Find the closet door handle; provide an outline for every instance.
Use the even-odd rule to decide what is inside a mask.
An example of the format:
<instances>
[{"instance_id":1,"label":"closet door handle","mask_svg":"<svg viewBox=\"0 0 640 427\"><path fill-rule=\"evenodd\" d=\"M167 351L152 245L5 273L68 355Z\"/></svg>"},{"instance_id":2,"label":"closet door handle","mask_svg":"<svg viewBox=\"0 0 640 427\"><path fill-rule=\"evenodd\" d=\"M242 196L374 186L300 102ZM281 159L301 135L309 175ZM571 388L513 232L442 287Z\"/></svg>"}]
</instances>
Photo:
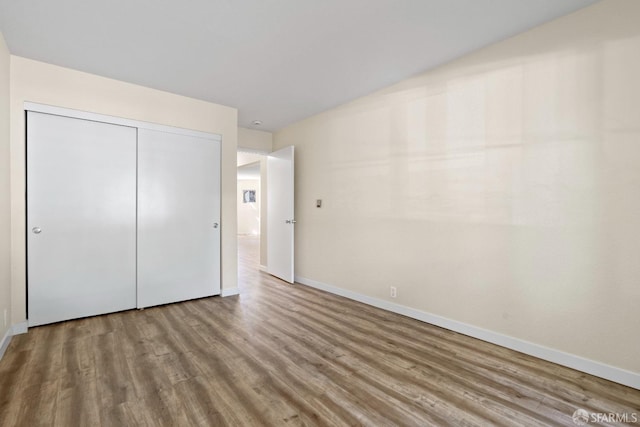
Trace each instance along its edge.
<instances>
[{"instance_id":1,"label":"closet door handle","mask_svg":"<svg viewBox=\"0 0 640 427\"><path fill-rule=\"evenodd\" d=\"M42 230L41 229L40 227L35 227L31 229L34 234L40 234Z\"/></svg>"}]
</instances>

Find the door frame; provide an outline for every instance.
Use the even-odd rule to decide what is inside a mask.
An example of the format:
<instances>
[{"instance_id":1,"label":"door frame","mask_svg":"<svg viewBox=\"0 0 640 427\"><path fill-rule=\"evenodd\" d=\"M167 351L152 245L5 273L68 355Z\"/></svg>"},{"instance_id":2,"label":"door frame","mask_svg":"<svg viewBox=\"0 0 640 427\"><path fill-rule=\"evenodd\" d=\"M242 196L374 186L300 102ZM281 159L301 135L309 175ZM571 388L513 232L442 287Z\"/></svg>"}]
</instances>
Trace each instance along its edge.
<instances>
[{"instance_id":1,"label":"door frame","mask_svg":"<svg viewBox=\"0 0 640 427\"><path fill-rule=\"evenodd\" d=\"M82 119L143 129L154 130L169 133L215 140L222 143L222 135L182 128L135 120L72 109L31 102L24 102L24 110L29 111Z\"/></svg>"}]
</instances>

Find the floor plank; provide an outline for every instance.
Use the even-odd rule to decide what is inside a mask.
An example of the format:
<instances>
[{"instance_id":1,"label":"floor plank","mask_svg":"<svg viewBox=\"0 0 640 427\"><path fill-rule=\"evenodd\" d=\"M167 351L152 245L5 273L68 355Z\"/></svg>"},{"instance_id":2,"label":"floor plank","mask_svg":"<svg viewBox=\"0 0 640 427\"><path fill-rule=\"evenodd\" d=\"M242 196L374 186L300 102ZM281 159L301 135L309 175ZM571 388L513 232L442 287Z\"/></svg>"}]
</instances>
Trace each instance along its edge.
<instances>
[{"instance_id":1,"label":"floor plank","mask_svg":"<svg viewBox=\"0 0 640 427\"><path fill-rule=\"evenodd\" d=\"M239 240L239 276L240 296L207 298L136 311L130 311L32 328L28 334L14 337L0 365L0 426L58 425L62 426L187 425L271 425L275 426L324 425L418 426L429 425L523 425L574 425L571 416L578 407L592 412L637 414L640 419L640 391L623 386L427 324L303 286L285 283L258 270L258 240L243 236Z\"/></svg>"}]
</instances>

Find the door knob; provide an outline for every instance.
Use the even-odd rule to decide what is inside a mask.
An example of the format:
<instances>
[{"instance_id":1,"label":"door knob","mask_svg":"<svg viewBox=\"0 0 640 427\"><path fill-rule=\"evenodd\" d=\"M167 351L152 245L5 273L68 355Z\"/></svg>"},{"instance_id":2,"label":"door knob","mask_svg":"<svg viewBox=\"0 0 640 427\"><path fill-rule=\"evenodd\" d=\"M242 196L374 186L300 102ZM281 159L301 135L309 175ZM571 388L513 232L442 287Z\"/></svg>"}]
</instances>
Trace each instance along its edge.
<instances>
[{"instance_id":1,"label":"door knob","mask_svg":"<svg viewBox=\"0 0 640 427\"><path fill-rule=\"evenodd\" d=\"M217 228L216 229L220 226L219 225L217 222L213 224L213 228Z\"/></svg>"},{"instance_id":2,"label":"door knob","mask_svg":"<svg viewBox=\"0 0 640 427\"><path fill-rule=\"evenodd\" d=\"M40 227L34 227L32 230L33 233L36 234L40 234L42 230L41 229Z\"/></svg>"}]
</instances>

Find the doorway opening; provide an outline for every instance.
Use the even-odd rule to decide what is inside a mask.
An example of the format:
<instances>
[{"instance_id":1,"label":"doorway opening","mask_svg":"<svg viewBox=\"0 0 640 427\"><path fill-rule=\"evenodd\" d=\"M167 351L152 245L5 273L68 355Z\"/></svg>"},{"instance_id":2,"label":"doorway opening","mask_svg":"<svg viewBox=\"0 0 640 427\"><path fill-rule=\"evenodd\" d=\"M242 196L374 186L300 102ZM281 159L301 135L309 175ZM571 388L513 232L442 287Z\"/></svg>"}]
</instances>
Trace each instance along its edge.
<instances>
[{"instance_id":1,"label":"doorway opening","mask_svg":"<svg viewBox=\"0 0 640 427\"><path fill-rule=\"evenodd\" d=\"M266 218L267 207L266 202L266 168L267 158L266 154L252 152L238 151L237 156L237 230L239 265L243 268L258 269L266 272L266 233L267 229Z\"/></svg>"},{"instance_id":2,"label":"doorway opening","mask_svg":"<svg viewBox=\"0 0 640 427\"><path fill-rule=\"evenodd\" d=\"M239 151L237 163L238 243L240 262L250 269L264 271L289 283L294 283L294 226L297 222L294 216L294 146L288 146L267 154L261 153ZM244 258L243 249L248 257L253 254L253 259Z\"/></svg>"}]
</instances>

